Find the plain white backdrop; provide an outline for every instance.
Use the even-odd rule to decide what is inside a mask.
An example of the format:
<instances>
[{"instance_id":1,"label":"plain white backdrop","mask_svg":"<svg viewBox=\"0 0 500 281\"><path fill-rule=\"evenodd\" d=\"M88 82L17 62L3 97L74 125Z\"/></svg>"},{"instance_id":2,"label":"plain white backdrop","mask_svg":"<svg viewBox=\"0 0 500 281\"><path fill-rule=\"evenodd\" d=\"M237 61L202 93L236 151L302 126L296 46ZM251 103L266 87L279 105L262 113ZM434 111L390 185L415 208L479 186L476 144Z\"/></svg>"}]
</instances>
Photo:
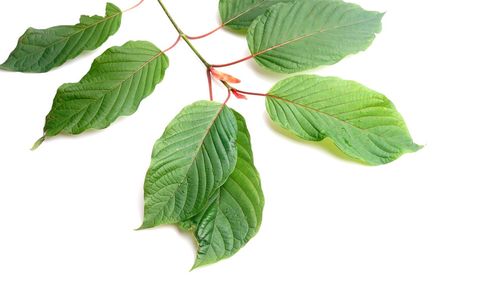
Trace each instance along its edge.
<instances>
[{"instance_id":1,"label":"plain white backdrop","mask_svg":"<svg viewBox=\"0 0 500 281\"><path fill-rule=\"evenodd\" d=\"M426 145L424 149L385 166L369 167L345 159L326 144L308 143L286 135L268 121L262 97L250 97L248 101L231 100L230 105L245 115L252 135L256 164L261 174L266 203L262 228L256 237L233 258L190 272L196 251L192 238L173 227L162 227L145 231L134 231L142 222L142 187L153 144L168 123L185 105L208 97L204 68L183 42L168 53L170 64L165 79L134 115L121 119L106 130L88 133L75 137L57 137L49 140L33 153L29 148L40 135L58 85L67 82L76 82L85 74L94 58L110 47L131 40L150 40L163 49L172 43L177 35L155 0L146 0L142 6L124 15L120 31L100 48L46 74L27 74L0 72L0 125L0 280L254 280L273 278L300 280L378 280L389 281L500 280L500 181L499 177L500 35L499 3L493 0L463 1L355 0L365 8L386 12L383 31L366 52L350 57L335 65L309 72L355 80L388 96L404 116L416 142ZM6 59L21 34L30 26L41 28L76 22L80 14L103 14L105 0L72 1L6 1L0 10L0 61ZM163 0L185 32L195 36L218 26L217 0ZM211 63L223 63L248 55L245 37L221 30L212 36L194 43ZM270 73L250 61L224 70L242 79L242 89L264 92L284 76ZM113 0L122 10L133 5L135 0ZM224 100L225 90L216 86L216 99Z\"/></svg>"}]
</instances>

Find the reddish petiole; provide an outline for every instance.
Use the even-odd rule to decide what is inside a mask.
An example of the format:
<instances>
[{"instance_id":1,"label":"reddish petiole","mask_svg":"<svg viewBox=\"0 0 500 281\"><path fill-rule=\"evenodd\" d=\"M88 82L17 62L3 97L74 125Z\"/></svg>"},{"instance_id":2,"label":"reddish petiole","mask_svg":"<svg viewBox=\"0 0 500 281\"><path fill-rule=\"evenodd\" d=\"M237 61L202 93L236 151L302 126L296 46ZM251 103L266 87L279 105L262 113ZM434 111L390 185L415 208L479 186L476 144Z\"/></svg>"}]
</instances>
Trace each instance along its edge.
<instances>
[{"instance_id":1,"label":"reddish petiole","mask_svg":"<svg viewBox=\"0 0 500 281\"><path fill-rule=\"evenodd\" d=\"M123 13L125 13L134 9L141 5L144 1L145 0L142 0L133 6L123 11Z\"/></svg>"},{"instance_id":2,"label":"reddish petiole","mask_svg":"<svg viewBox=\"0 0 500 281\"><path fill-rule=\"evenodd\" d=\"M213 30L205 34L197 36L185 36L189 39L194 40L201 39L207 37L212 34L216 32L224 27L224 25L220 25L220 26Z\"/></svg>"}]
</instances>

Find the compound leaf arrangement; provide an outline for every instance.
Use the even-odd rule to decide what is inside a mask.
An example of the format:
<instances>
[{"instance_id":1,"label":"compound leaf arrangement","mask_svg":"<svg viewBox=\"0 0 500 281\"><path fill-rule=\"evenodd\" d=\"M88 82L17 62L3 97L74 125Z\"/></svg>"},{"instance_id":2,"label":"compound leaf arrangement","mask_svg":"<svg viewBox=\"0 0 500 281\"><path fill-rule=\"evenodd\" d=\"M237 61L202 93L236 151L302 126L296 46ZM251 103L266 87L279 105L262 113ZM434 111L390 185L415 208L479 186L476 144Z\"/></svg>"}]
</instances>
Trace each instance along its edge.
<instances>
[{"instance_id":1,"label":"compound leaf arrangement","mask_svg":"<svg viewBox=\"0 0 500 281\"><path fill-rule=\"evenodd\" d=\"M214 263L238 252L258 231L262 221L264 198L259 174L254 164L250 135L244 117L227 105L230 98L245 99L249 96L264 97L269 119L303 140L316 142L329 139L350 158L371 165L383 165L398 159L402 154L418 151L422 147L414 143L405 122L392 103L383 95L356 82L333 77L322 77L314 75L295 75L278 82L266 94L240 90L234 86L241 81L219 69L253 59L262 67L274 72L292 74L326 65L333 65L346 57L367 49L381 30L383 14L365 10L358 5L336 0L219 0L221 24L213 30L200 36L187 36L178 25L162 1L157 1L177 32L177 40L169 47L163 50L146 41L129 41L121 46L111 47L95 59L87 74L79 82L63 84L57 91L52 107L46 118L43 137L35 143L34 149L47 139L60 134L75 135L90 129L103 129L111 125L118 117L131 115L137 110L142 100L149 96L163 79L170 62L165 54L183 40L203 64L208 77L209 98L187 106L174 118L154 145L150 165L144 182L144 219L140 230L170 224L193 233L198 245L198 253L193 268ZM45 29L29 29L21 36L16 47L0 68L7 71L30 72L48 72L87 51L95 50L119 29L123 14L140 6L144 0L123 11L113 4L107 3L105 16L82 16L78 24L57 26ZM250 55L239 60L223 64L211 64L195 47L191 42L206 37L223 28L246 35ZM223 103L214 102L212 87L214 81L227 87L227 97Z\"/></svg>"}]
</instances>

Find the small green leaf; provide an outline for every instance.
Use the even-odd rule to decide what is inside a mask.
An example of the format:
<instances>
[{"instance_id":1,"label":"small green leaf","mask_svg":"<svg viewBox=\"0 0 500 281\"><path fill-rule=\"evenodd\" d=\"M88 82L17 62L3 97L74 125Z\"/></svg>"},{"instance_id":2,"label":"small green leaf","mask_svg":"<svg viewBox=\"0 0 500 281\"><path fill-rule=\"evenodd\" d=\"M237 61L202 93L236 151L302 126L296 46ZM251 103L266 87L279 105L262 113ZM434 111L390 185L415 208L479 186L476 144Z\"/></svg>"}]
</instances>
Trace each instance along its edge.
<instances>
[{"instance_id":1,"label":"small green leaf","mask_svg":"<svg viewBox=\"0 0 500 281\"><path fill-rule=\"evenodd\" d=\"M141 229L154 227L158 225L176 223L187 220L200 213L207 204L209 199L226 180L233 171L236 164L237 151L236 150L237 124L234 114L227 106L214 102L200 101L184 108L167 127L163 135L156 143L153 150L151 164L146 176L144 188L144 220Z\"/></svg>"},{"instance_id":2,"label":"small green leaf","mask_svg":"<svg viewBox=\"0 0 500 281\"><path fill-rule=\"evenodd\" d=\"M238 154L236 167L228 179L212 197L206 209L192 220L191 226L195 228L195 236L199 246L196 262L193 268L214 263L233 255L241 249L258 231L262 221L262 213L264 205L264 197L261 187L259 174L254 165L250 137L244 118L240 114L233 110L238 123L237 150Z\"/></svg>"},{"instance_id":3,"label":"small green leaf","mask_svg":"<svg viewBox=\"0 0 500 281\"><path fill-rule=\"evenodd\" d=\"M67 61L76 57L86 50L94 50L100 46L112 35L118 31L121 21L122 12L118 7L108 2L106 9L106 17L96 16L81 16L80 23L73 26L66 25L62 26L57 26L46 29L37 29L29 28L20 38L17 46L6 61L0 67L2 69L11 71L43 73L63 64Z\"/></svg>"},{"instance_id":4,"label":"small green leaf","mask_svg":"<svg viewBox=\"0 0 500 281\"><path fill-rule=\"evenodd\" d=\"M219 11L222 22L224 26L236 31L246 31L249 27L255 18L261 15L270 7L278 3L296 1L294 0L220 0L219 5Z\"/></svg>"},{"instance_id":5,"label":"small green leaf","mask_svg":"<svg viewBox=\"0 0 500 281\"><path fill-rule=\"evenodd\" d=\"M107 127L120 116L130 115L136 111L141 101L153 92L156 85L162 81L168 64L168 60L165 54L151 43L143 41L130 41L122 46L110 48L94 61L90 70L79 83L64 84L58 90L54 100L52 108L46 119L44 131L46 136L54 136L60 133L69 134L79 134L88 129L102 129Z\"/></svg>"},{"instance_id":6,"label":"small green leaf","mask_svg":"<svg viewBox=\"0 0 500 281\"><path fill-rule=\"evenodd\" d=\"M348 55L353 54L367 49L375 38L375 34L381 32L381 20L384 14L363 10L360 6L339 1L323 0L312 0L278 4L271 7L266 13L255 20L249 29L247 39L250 51L259 64L273 71L285 73L293 73L321 66L334 64L341 60Z\"/></svg>"},{"instance_id":7,"label":"small green leaf","mask_svg":"<svg viewBox=\"0 0 500 281\"><path fill-rule=\"evenodd\" d=\"M386 97L355 82L332 77L322 77L311 75L301 75L286 79L276 84L271 90L266 99L267 111L272 120L284 128L289 130L301 138L311 141L320 141L329 137L343 152L352 157L373 165L389 163L405 153L417 151L421 147L414 143L403 119L394 106Z\"/></svg>"}]
</instances>

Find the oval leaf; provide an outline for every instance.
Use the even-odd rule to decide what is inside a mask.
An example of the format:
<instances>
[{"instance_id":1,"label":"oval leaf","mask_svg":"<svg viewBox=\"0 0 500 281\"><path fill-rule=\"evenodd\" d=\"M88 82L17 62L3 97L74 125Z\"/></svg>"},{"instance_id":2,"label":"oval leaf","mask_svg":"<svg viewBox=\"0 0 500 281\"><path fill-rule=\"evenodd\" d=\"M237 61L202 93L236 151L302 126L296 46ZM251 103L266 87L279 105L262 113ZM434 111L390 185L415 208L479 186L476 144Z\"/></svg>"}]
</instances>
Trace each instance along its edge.
<instances>
[{"instance_id":1,"label":"oval leaf","mask_svg":"<svg viewBox=\"0 0 500 281\"><path fill-rule=\"evenodd\" d=\"M193 268L214 263L233 255L241 249L258 231L262 221L262 215L264 204L264 196L261 187L259 174L254 165L250 137L244 118L240 114L233 110L238 123L237 150L238 154L236 166L233 172L228 179L211 199L207 208L193 220L195 236L199 246L196 261Z\"/></svg>"},{"instance_id":2,"label":"oval leaf","mask_svg":"<svg viewBox=\"0 0 500 281\"><path fill-rule=\"evenodd\" d=\"M261 15L270 7L278 3L296 1L294 0L220 0L219 5L219 11L222 22L224 26L237 31L243 31L247 30L255 18Z\"/></svg>"},{"instance_id":3,"label":"oval leaf","mask_svg":"<svg viewBox=\"0 0 500 281\"><path fill-rule=\"evenodd\" d=\"M121 21L122 12L118 7L108 2L106 9L106 17L96 16L81 16L80 23L73 26L58 26L45 29L37 29L29 28L20 38L17 46L6 61L0 67L2 69L12 71L41 73L63 64L67 61L76 57L86 50L94 50L100 46L112 35L118 31Z\"/></svg>"},{"instance_id":4,"label":"oval leaf","mask_svg":"<svg viewBox=\"0 0 500 281\"><path fill-rule=\"evenodd\" d=\"M362 51L369 47L375 37L375 34L381 31L381 21L383 14L376 12L366 11L357 5L340 1L322 0L312 0L278 4L270 8L266 13L255 20L249 29L247 39L250 51L259 64L273 71L285 73L292 73L309 69L323 65L330 65L336 63L348 55Z\"/></svg>"},{"instance_id":5,"label":"oval leaf","mask_svg":"<svg viewBox=\"0 0 500 281\"><path fill-rule=\"evenodd\" d=\"M271 90L266 99L267 111L272 120L284 128L289 130L301 138L312 141L320 141L329 137L343 152L352 157L373 165L383 164L393 161L405 153L417 151L420 147L413 142L403 119L394 106L386 97L355 82L332 77L322 77L311 75L302 75L283 80L276 84Z\"/></svg>"},{"instance_id":6,"label":"oval leaf","mask_svg":"<svg viewBox=\"0 0 500 281\"><path fill-rule=\"evenodd\" d=\"M231 110L224 105L215 102L199 101L183 109L167 127L163 135L156 143L153 150L151 165L147 173L144 188L144 220L141 229L148 228L163 224L177 223L193 217L203 210L209 199L227 179L234 169L237 155L236 149L237 125L235 117Z\"/></svg>"},{"instance_id":7,"label":"oval leaf","mask_svg":"<svg viewBox=\"0 0 500 281\"><path fill-rule=\"evenodd\" d=\"M107 127L120 116L130 115L136 111L141 101L153 92L154 88L164 77L165 71L168 66L168 60L165 54L151 43L143 41L130 41L122 46L110 48L94 61L90 70L78 83L65 84L60 87L54 99L52 108L46 119L45 136L53 136L60 133L71 134L78 134L88 129L102 129Z\"/></svg>"}]
</instances>

